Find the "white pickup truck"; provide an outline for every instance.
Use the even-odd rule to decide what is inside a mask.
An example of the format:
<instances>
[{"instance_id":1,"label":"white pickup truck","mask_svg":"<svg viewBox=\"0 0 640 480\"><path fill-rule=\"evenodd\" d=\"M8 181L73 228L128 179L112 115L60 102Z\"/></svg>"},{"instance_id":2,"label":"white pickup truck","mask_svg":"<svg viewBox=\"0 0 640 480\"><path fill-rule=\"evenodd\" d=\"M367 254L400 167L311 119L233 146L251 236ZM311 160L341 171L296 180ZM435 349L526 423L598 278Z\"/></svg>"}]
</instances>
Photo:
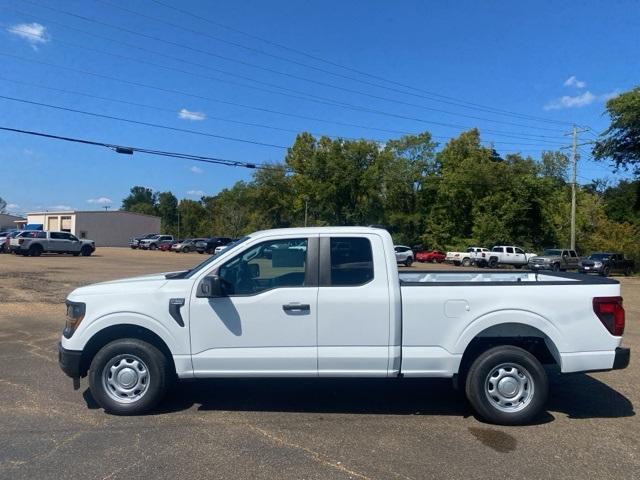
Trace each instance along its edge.
<instances>
[{"instance_id":1,"label":"white pickup truck","mask_svg":"<svg viewBox=\"0 0 640 480\"><path fill-rule=\"evenodd\" d=\"M563 373L626 368L631 351L620 347L625 320L618 281L567 273L501 272L398 272L391 235L383 229L359 227L327 227L269 230L251 234L191 270L105 282L76 289L67 297L67 318L59 347L59 365L79 389L81 377L88 375L92 396L109 413L128 415L146 412L157 404L173 380L214 377L449 377L462 387L480 417L499 424L521 424L531 421L544 407L549 387L543 364L556 364Z\"/></svg>"},{"instance_id":2,"label":"white pickup truck","mask_svg":"<svg viewBox=\"0 0 640 480\"><path fill-rule=\"evenodd\" d=\"M488 256L487 267L494 268L500 265L511 265L518 269L527 266L531 259L538 255L535 253L526 253L523 249L516 246L494 246Z\"/></svg>"}]
</instances>

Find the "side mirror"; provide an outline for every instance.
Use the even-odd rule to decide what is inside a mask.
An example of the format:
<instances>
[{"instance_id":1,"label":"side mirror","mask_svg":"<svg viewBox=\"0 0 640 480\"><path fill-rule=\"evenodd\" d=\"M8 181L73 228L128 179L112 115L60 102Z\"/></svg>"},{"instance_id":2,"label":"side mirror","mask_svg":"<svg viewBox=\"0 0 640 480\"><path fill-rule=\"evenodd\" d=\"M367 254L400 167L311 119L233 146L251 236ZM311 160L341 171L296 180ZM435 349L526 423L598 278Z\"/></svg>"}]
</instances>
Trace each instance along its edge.
<instances>
[{"instance_id":1,"label":"side mirror","mask_svg":"<svg viewBox=\"0 0 640 480\"><path fill-rule=\"evenodd\" d=\"M197 288L196 297L201 298L215 298L224 296L220 279L217 275L212 276L208 276L202 279Z\"/></svg>"}]
</instances>

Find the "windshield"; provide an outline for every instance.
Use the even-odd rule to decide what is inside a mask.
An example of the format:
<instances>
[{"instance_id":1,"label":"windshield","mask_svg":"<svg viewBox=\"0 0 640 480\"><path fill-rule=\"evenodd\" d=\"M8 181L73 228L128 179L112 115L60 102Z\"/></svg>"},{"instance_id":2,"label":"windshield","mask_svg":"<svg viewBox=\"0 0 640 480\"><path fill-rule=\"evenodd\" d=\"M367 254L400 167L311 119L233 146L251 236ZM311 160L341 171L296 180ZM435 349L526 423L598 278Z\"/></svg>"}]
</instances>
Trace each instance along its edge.
<instances>
[{"instance_id":1,"label":"windshield","mask_svg":"<svg viewBox=\"0 0 640 480\"><path fill-rule=\"evenodd\" d=\"M610 254L602 253L597 253L590 255L588 258L591 260L607 260L610 258Z\"/></svg>"},{"instance_id":2,"label":"windshield","mask_svg":"<svg viewBox=\"0 0 640 480\"><path fill-rule=\"evenodd\" d=\"M250 239L252 237L247 236L238 240L238 241L227 244L223 250L213 255L192 269L185 272L180 277L176 277L172 276L171 278L190 278L205 268L220 255L224 252Z\"/></svg>"},{"instance_id":3,"label":"windshield","mask_svg":"<svg viewBox=\"0 0 640 480\"><path fill-rule=\"evenodd\" d=\"M548 249L543 252L543 256L561 256L562 252L562 250L556 249Z\"/></svg>"}]
</instances>

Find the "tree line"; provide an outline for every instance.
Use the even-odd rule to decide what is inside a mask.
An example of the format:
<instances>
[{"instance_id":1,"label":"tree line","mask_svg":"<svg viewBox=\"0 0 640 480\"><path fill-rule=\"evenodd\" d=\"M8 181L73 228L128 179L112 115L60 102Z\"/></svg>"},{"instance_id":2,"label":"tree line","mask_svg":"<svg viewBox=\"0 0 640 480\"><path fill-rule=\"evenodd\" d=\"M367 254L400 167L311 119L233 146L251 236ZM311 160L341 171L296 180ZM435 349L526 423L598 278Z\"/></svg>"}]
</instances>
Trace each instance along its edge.
<instances>
[{"instance_id":1,"label":"tree line","mask_svg":"<svg viewBox=\"0 0 640 480\"><path fill-rule=\"evenodd\" d=\"M473 129L453 138L440 148L428 132L389 140L383 145L373 141L321 138L302 132L288 150L283 163L256 170L250 181L241 181L213 196L203 196L200 200L178 199L172 192L158 192L136 185L122 202L122 209L160 215L164 232L183 237L219 235L237 237L258 229L301 226L307 221L308 226L335 225L385 225L392 234L395 242L410 245L421 244L428 248L458 249L473 245L514 244L537 250L546 247L565 247L569 246L571 187L567 177L569 158L559 151L546 151L538 159L514 153L501 156L492 148L482 145L480 131ZM640 261L640 180L628 180L612 186L598 181L577 188L577 248L582 255L594 250L621 250ZM610 101L607 106L613 124L594 147L594 156L601 158L614 158L619 167L638 166L637 147L629 146L629 116L624 110L639 111L633 107L640 97L640 90L636 89ZM617 141L626 151L614 156Z\"/></svg>"}]
</instances>

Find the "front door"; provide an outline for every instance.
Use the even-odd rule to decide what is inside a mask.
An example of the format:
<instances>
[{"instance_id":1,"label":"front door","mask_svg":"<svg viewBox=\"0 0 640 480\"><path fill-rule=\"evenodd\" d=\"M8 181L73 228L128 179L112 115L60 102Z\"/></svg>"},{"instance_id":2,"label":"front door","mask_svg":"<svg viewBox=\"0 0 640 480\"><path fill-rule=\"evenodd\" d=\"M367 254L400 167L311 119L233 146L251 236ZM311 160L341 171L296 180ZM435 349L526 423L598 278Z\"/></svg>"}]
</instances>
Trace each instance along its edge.
<instances>
[{"instance_id":1,"label":"front door","mask_svg":"<svg viewBox=\"0 0 640 480\"><path fill-rule=\"evenodd\" d=\"M190 305L191 349L195 376L317 376L317 316L318 236L301 237L279 237L248 246L241 252L228 260L212 273L219 275L225 296L218 298L197 298L193 290Z\"/></svg>"}]
</instances>

